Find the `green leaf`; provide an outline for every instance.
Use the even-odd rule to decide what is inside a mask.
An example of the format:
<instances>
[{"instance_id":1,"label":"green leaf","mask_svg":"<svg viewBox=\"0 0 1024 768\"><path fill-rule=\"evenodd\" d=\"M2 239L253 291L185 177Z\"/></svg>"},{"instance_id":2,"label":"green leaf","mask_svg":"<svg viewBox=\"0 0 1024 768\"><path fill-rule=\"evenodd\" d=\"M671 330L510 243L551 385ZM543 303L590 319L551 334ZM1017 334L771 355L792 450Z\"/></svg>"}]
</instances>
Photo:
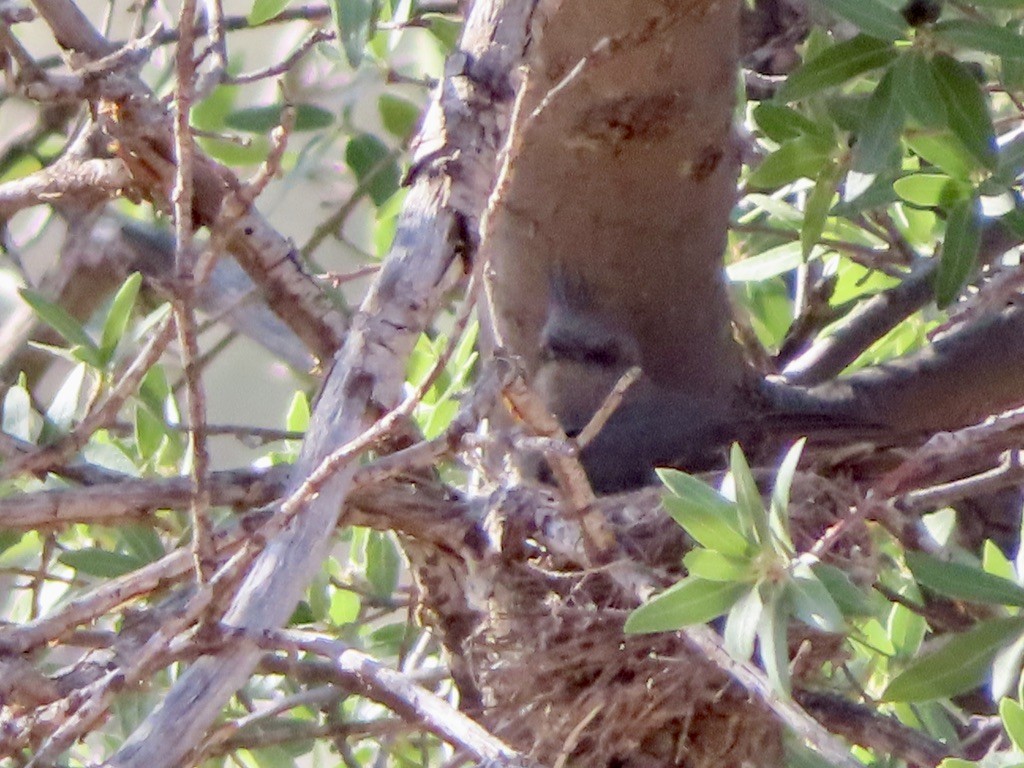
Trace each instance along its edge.
<instances>
[{"instance_id":1,"label":"green leaf","mask_svg":"<svg viewBox=\"0 0 1024 768\"><path fill-rule=\"evenodd\" d=\"M456 49L462 30L462 25L443 14L428 13L420 16L421 21L428 23L428 32L440 43L443 53L448 54Z\"/></svg>"},{"instance_id":2,"label":"green leaf","mask_svg":"<svg viewBox=\"0 0 1024 768\"><path fill-rule=\"evenodd\" d=\"M288 5L291 0L255 0L247 18L249 25L253 26L261 24L279 15Z\"/></svg>"},{"instance_id":3,"label":"green leaf","mask_svg":"<svg viewBox=\"0 0 1024 768\"><path fill-rule=\"evenodd\" d=\"M787 639L788 613L785 599L781 590L772 590L770 597L764 601L766 605L762 612L757 635L759 643L759 653L766 675L776 691L788 695L790 688L789 660Z\"/></svg>"},{"instance_id":4,"label":"green leaf","mask_svg":"<svg viewBox=\"0 0 1024 768\"><path fill-rule=\"evenodd\" d=\"M359 594L345 589L336 589L331 593L329 616L334 625L339 626L352 623L358 619L361 609L361 598Z\"/></svg>"},{"instance_id":5,"label":"green leaf","mask_svg":"<svg viewBox=\"0 0 1024 768\"><path fill-rule=\"evenodd\" d=\"M922 53L915 48L901 55L897 60L892 71L894 78L894 94L908 115L923 126L935 128L945 127L947 123L947 114L930 60Z\"/></svg>"},{"instance_id":6,"label":"green leaf","mask_svg":"<svg viewBox=\"0 0 1024 768\"><path fill-rule=\"evenodd\" d=\"M954 179L969 183L974 172L983 168L957 137L948 131L939 132L911 131L904 134L904 141L919 157L943 171Z\"/></svg>"},{"instance_id":7,"label":"green leaf","mask_svg":"<svg viewBox=\"0 0 1024 768\"><path fill-rule=\"evenodd\" d=\"M130 555L98 548L89 547L73 551L67 551L60 554L58 560L62 563L82 573L103 578L112 578L126 574L146 565L146 561Z\"/></svg>"},{"instance_id":8,"label":"green leaf","mask_svg":"<svg viewBox=\"0 0 1024 768\"><path fill-rule=\"evenodd\" d=\"M361 62L366 44L369 40L376 22L379 6L374 0L329 0L332 16L341 46L350 65L355 69Z\"/></svg>"},{"instance_id":9,"label":"green leaf","mask_svg":"<svg viewBox=\"0 0 1024 768\"><path fill-rule=\"evenodd\" d=\"M769 189L790 183L800 178L814 178L820 173L823 166L830 158L830 152L822 147L820 142L803 137L785 143L777 150L766 157L747 177L748 184L753 187Z\"/></svg>"},{"instance_id":10,"label":"green leaf","mask_svg":"<svg viewBox=\"0 0 1024 768\"><path fill-rule=\"evenodd\" d=\"M310 415L310 407L309 402L304 392L300 391L296 391L293 396L286 417L286 430L298 432L303 432L309 427Z\"/></svg>"},{"instance_id":11,"label":"green leaf","mask_svg":"<svg viewBox=\"0 0 1024 768\"><path fill-rule=\"evenodd\" d=\"M828 215L842 175L842 169L838 162L832 161L823 166L816 180L814 188L807 197L804 219L800 235L802 260L808 260L814 247L818 244L824 230Z\"/></svg>"},{"instance_id":12,"label":"green leaf","mask_svg":"<svg viewBox=\"0 0 1024 768\"><path fill-rule=\"evenodd\" d=\"M935 277L936 304L941 308L946 306L956 298L975 265L980 245L981 230L974 199L956 204L950 211L942 248L940 265Z\"/></svg>"},{"instance_id":13,"label":"green leaf","mask_svg":"<svg viewBox=\"0 0 1024 768\"><path fill-rule=\"evenodd\" d=\"M370 134L362 134L351 139L346 146L345 155L346 164L350 167L361 185L365 186L375 205L380 206L390 198L399 187L400 173L397 163L388 147L376 137Z\"/></svg>"},{"instance_id":14,"label":"green leaf","mask_svg":"<svg viewBox=\"0 0 1024 768\"><path fill-rule=\"evenodd\" d=\"M845 572L835 566L820 562L812 565L812 570L816 576L826 588L836 604L845 616L854 617L871 616L874 612L871 600L863 591L856 586Z\"/></svg>"},{"instance_id":15,"label":"green leaf","mask_svg":"<svg viewBox=\"0 0 1024 768\"><path fill-rule=\"evenodd\" d=\"M683 557L683 564L686 568L689 575L711 581L746 581L752 576L752 565L749 559L727 556L718 551L701 548L694 548Z\"/></svg>"},{"instance_id":16,"label":"green leaf","mask_svg":"<svg viewBox=\"0 0 1024 768\"><path fill-rule=\"evenodd\" d=\"M152 458L160 449L167 434L167 427L162 419L153 414L150 408L143 404L138 404L135 409L133 428L134 428L134 438L139 456L144 460Z\"/></svg>"},{"instance_id":17,"label":"green leaf","mask_svg":"<svg viewBox=\"0 0 1024 768\"><path fill-rule=\"evenodd\" d=\"M757 541L764 547L770 547L773 543L765 509L755 480L741 448L738 443L733 443L730 452L730 469L736 489L737 503L736 507L740 514L740 518L755 534Z\"/></svg>"},{"instance_id":18,"label":"green leaf","mask_svg":"<svg viewBox=\"0 0 1024 768\"><path fill-rule=\"evenodd\" d=\"M20 375L17 384L9 388L4 396L2 422L3 431L8 435L33 444L38 438L42 430L43 422L41 416L32 408L31 397L25 385L24 375Z\"/></svg>"},{"instance_id":19,"label":"green leaf","mask_svg":"<svg viewBox=\"0 0 1024 768\"><path fill-rule=\"evenodd\" d=\"M792 108L784 105L771 102L762 102L752 111L752 116L766 137L779 144L802 135L812 136L832 143L832 128L827 124L819 124Z\"/></svg>"},{"instance_id":20,"label":"green leaf","mask_svg":"<svg viewBox=\"0 0 1024 768\"><path fill-rule=\"evenodd\" d=\"M899 142L904 120L904 110L894 88L894 75L891 69L882 79L869 100L866 109L852 154L851 167L855 171L866 174L875 174L898 164Z\"/></svg>"},{"instance_id":21,"label":"green leaf","mask_svg":"<svg viewBox=\"0 0 1024 768\"><path fill-rule=\"evenodd\" d=\"M999 703L999 714L1007 733L1017 750L1024 751L1024 708L1015 700L1003 697Z\"/></svg>"},{"instance_id":22,"label":"green leaf","mask_svg":"<svg viewBox=\"0 0 1024 768\"><path fill-rule=\"evenodd\" d=\"M120 527L118 531L118 537L123 544L127 554L143 562L153 562L164 556L165 552L163 543L155 530L147 525L130 523Z\"/></svg>"},{"instance_id":23,"label":"green leaf","mask_svg":"<svg viewBox=\"0 0 1024 768\"><path fill-rule=\"evenodd\" d=\"M999 649L994 658L992 668L991 695L996 699L1009 694L1017 688L1022 680L1021 671L1021 663L1024 658L1024 635L1022 635L1013 642Z\"/></svg>"},{"instance_id":24,"label":"green leaf","mask_svg":"<svg viewBox=\"0 0 1024 768\"><path fill-rule=\"evenodd\" d=\"M259 134L267 133L280 125L282 112L285 108L285 104L273 104L268 106L244 108L233 112L226 117L225 122L227 126L236 130ZM333 113L316 105L306 104L294 105L295 119L293 130L298 131L319 130L333 125L335 118Z\"/></svg>"},{"instance_id":25,"label":"green leaf","mask_svg":"<svg viewBox=\"0 0 1024 768\"><path fill-rule=\"evenodd\" d=\"M872 36L888 40L897 40L904 37L907 27L905 20L899 13L879 0L817 0L820 4L836 15L853 23L865 33Z\"/></svg>"},{"instance_id":26,"label":"green leaf","mask_svg":"<svg viewBox=\"0 0 1024 768\"><path fill-rule=\"evenodd\" d=\"M825 632L838 633L844 629L843 614L832 598L828 590L810 567L801 564L794 571L794 575L788 586L788 593L796 616L807 625Z\"/></svg>"},{"instance_id":27,"label":"green leaf","mask_svg":"<svg viewBox=\"0 0 1024 768\"><path fill-rule=\"evenodd\" d=\"M943 174L918 173L909 175L895 181L893 185L895 191L902 199L914 205L925 207L951 207L965 200L970 192L970 187Z\"/></svg>"},{"instance_id":28,"label":"green leaf","mask_svg":"<svg viewBox=\"0 0 1024 768\"><path fill-rule=\"evenodd\" d=\"M109 363L118 344L126 331L142 280L141 273L133 272L125 281L118 290L113 299L105 320L101 336L100 355L105 364Z\"/></svg>"},{"instance_id":29,"label":"green leaf","mask_svg":"<svg viewBox=\"0 0 1024 768\"><path fill-rule=\"evenodd\" d=\"M723 634L723 644L726 650L735 658L748 661L753 655L755 641L763 610L763 606L758 589L750 589L748 593L742 596L732 607L727 616Z\"/></svg>"},{"instance_id":30,"label":"green leaf","mask_svg":"<svg viewBox=\"0 0 1024 768\"><path fill-rule=\"evenodd\" d=\"M886 701L924 701L953 696L971 689L982 682L997 651L1024 631L1024 615L981 622L968 631L950 638L948 642L936 651L916 658L887 687L881 697Z\"/></svg>"},{"instance_id":31,"label":"green leaf","mask_svg":"<svg viewBox=\"0 0 1024 768\"><path fill-rule=\"evenodd\" d=\"M894 649L894 654L909 658L917 653L927 632L927 623L921 615L903 604L893 603L890 609L886 628L889 639Z\"/></svg>"},{"instance_id":32,"label":"green leaf","mask_svg":"<svg viewBox=\"0 0 1024 768\"><path fill-rule=\"evenodd\" d=\"M19 291L22 298L33 310L41 320L52 328L71 345L98 351L95 345L83 329L81 324L58 304L51 301L42 295L28 288L24 288Z\"/></svg>"},{"instance_id":33,"label":"green leaf","mask_svg":"<svg viewBox=\"0 0 1024 768\"><path fill-rule=\"evenodd\" d=\"M789 530L789 506L791 485L800 461L801 455L806 442L806 438L802 438L791 446L779 467L773 487L770 503L771 525L774 533L778 540L784 543L791 553L796 551Z\"/></svg>"},{"instance_id":34,"label":"green leaf","mask_svg":"<svg viewBox=\"0 0 1024 768\"><path fill-rule=\"evenodd\" d=\"M728 265L726 269L728 279L732 282L760 282L793 270L800 266L804 261L801 250L801 243L791 242L764 251L756 255Z\"/></svg>"},{"instance_id":35,"label":"green leaf","mask_svg":"<svg viewBox=\"0 0 1024 768\"><path fill-rule=\"evenodd\" d=\"M808 61L790 75L777 94L778 99L786 102L799 100L825 89L839 85L859 75L886 65L895 58L896 52L891 44L867 35L861 35L834 45ZM856 5L866 0L850 0Z\"/></svg>"},{"instance_id":36,"label":"green leaf","mask_svg":"<svg viewBox=\"0 0 1024 768\"><path fill-rule=\"evenodd\" d=\"M968 19L956 19L935 23L932 28L935 34L958 46L985 52L1008 59L1024 60L1024 39L1014 31L994 24Z\"/></svg>"},{"instance_id":37,"label":"green leaf","mask_svg":"<svg viewBox=\"0 0 1024 768\"><path fill-rule=\"evenodd\" d=\"M389 534L376 531L371 531L368 536L366 548L366 578L373 588L375 596L383 598L391 597L397 587L401 564L401 560L394 542Z\"/></svg>"},{"instance_id":38,"label":"green leaf","mask_svg":"<svg viewBox=\"0 0 1024 768\"><path fill-rule=\"evenodd\" d=\"M378 102L378 109L383 126L388 132L404 141L411 137L420 119L421 109L418 105L389 93L380 95Z\"/></svg>"},{"instance_id":39,"label":"green leaf","mask_svg":"<svg viewBox=\"0 0 1024 768\"><path fill-rule=\"evenodd\" d=\"M926 553L918 551L906 551L905 556L906 563L920 585L942 595L956 599L992 604L1024 607L1024 589L1014 582L979 569L958 563L944 561Z\"/></svg>"},{"instance_id":40,"label":"green leaf","mask_svg":"<svg viewBox=\"0 0 1024 768\"><path fill-rule=\"evenodd\" d=\"M625 632L633 634L676 630L686 626L704 623L724 614L738 599L751 588L747 585L730 582L714 582L692 577L688 577L658 595L632 612L625 624Z\"/></svg>"},{"instance_id":41,"label":"green leaf","mask_svg":"<svg viewBox=\"0 0 1024 768\"><path fill-rule=\"evenodd\" d=\"M735 503L727 499L705 483L682 472L670 469L657 469L656 474L672 494L664 497L663 503L670 516L701 546L738 558L743 558L749 551L750 543L744 534Z\"/></svg>"},{"instance_id":42,"label":"green leaf","mask_svg":"<svg viewBox=\"0 0 1024 768\"><path fill-rule=\"evenodd\" d=\"M947 113L949 127L972 156L986 168L994 171L998 165L998 154L996 150L994 129L986 98L979 84L965 66L948 55L939 54L932 60L937 82Z\"/></svg>"}]
</instances>

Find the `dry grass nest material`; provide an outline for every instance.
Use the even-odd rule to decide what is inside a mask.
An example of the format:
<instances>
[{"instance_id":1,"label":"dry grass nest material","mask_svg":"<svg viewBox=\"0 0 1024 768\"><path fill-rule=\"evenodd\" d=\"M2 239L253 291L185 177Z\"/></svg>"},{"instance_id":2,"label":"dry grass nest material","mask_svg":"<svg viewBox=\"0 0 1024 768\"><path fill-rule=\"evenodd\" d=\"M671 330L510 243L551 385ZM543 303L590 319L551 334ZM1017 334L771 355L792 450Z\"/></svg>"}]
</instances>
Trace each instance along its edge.
<instances>
[{"instance_id":1,"label":"dry grass nest material","mask_svg":"<svg viewBox=\"0 0 1024 768\"><path fill-rule=\"evenodd\" d=\"M492 594L492 610L472 642L471 659L487 708L483 718L499 735L546 766L586 766L590 768L622 768L752 766L763 768L782 764L781 732L769 711L677 633L627 637L621 630L629 610L640 602L611 574L616 566L573 575L549 570L537 560L507 569L507 581ZM654 568L666 586L680 576L679 557L687 548L686 535L657 508L657 495L649 491L606 502L624 552L646 571ZM849 512L852 489L804 474L794 485L792 520L796 541L809 544ZM838 565L863 577L873 570L874 560L864 524L850 525L834 547ZM800 632L799 673L814 674L823 662L842 655L841 641Z\"/></svg>"}]
</instances>

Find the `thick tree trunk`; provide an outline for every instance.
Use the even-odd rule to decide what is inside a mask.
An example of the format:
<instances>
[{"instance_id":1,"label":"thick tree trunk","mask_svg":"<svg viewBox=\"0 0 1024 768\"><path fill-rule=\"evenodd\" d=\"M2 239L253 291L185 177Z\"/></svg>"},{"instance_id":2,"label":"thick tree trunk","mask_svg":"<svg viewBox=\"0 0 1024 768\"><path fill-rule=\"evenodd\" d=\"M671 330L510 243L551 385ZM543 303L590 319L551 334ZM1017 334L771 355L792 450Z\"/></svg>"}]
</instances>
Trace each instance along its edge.
<instances>
[{"instance_id":1,"label":"thick tree trunk","mask_svg":"<svg viewBox=\"0 0 1024 768\"><path fill-rule=\"evenodd\" d=\"M744 374L739 352L731 338L721 262L738 165L731 124L737 66L738 1L689 0L635 4L611 0L569 0L539 5L525 88L515 125L508 182L483 245L490 262L489 286L500 334L511 349L524 357L531 375L540 367L541 336L553 301L552 286L559 277L583 284L592 311L638 342L641 367L653 383L718 401L739 384ZM591 413L607 393L607 388L576 380Z\"/></svg>"}]
</instances>

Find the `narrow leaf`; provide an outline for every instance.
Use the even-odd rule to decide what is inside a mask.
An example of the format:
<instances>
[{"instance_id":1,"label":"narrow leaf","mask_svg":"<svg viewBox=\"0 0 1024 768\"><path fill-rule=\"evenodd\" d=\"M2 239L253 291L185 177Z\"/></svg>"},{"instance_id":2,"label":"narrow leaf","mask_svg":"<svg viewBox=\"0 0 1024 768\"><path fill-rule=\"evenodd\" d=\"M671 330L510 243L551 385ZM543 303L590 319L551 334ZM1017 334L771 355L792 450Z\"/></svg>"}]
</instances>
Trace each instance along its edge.
<instances>
[{"instance_id":1,"label":"narrow leaf","mask_svg":"<svg viewBox=\"0 0 1024 768\"><path fill-rule=\"evenodd\" d=\"M841 632L844 627L843 615L828 590L809 567L803 566L798 569L789 585L789 594L796 616L807 625L826 632Z\"/></svg>"},{"instance_id":2,"label":"narrow leaf","mask_svg":"<svg viewBox=\"0 0 1024 768\"><path fill-rule=\"evenodd\" d=\"M874 611L870 598L852 582L847 574L837 567L823 563L818 563L812 566L812 571L826 588L836 604L845 616L854 617L863 617L872 615Z\"/></svg>"},{"instance_id":3,"label":"narrow leaf","mask_svg":"<svg viewBox=\"0 0 1024 768\"><path fill-rule=\"evenodd\" d=\"M754 644L764 607L757 589L751 589L747 594L742 596L732 607L726 619L723 635L723 644L726 650L736 659L747 660L753 656Z\"/></svg>"},{"instance_id":4,"label":"narrow leaf","mask_svg":"<svg viewBox=\"0 0 1024 768\"><path fill-rule=\"evenodd\" d=\"M884 701L924 701L952 696L971 689L982 682L995 655L999 649L1024 631L1024 615L980 623L970 630L954 637L936 651L917 658L887 686L882 697Z\"/></svg>"},{"instance_id":5,"label":"narrow leaf","mask_svg":"<svg viewBox=\"0 0 1024 768\"><path fill-rule=\"evenodd\" d=\"M791 552L795 551L789 530L789 512L790 490L807 438L800 438L788 451L780 465L776 476L770 502L771 522L772 528L776 536Z\"/></svg>"},{"instance_id":6,"label":"narrow leaf","mask_svg":"<svg viewBox=\"0 0 1024 768\"><path fill-rule=\"evenodd\" d=\"M57 557L60 562L82 573L103 578L111 578L129 573L147 564L144 560L123 553L95 548L85 548L78 550L64 552Z\"/></svg>"},{"instance_id":7,"label":"narrow leaf","mask_svg":"<svg viewBox=\"0 0 1024 768\"><path fill-rule=\"evenodd\" d=\"M353 68L358 67L361 62L365 47L372 33L377 13L377 3L372 0L328 0L337 33L347 60Z\"/></svg>"},{"instance_id":8,"label":"narrow leaf","mask_svg":"<svg viewBox=\"0 0 1024 768\"><path fill-rule=\"evenodd\" d=\"M890 69L883 78L868 101L866 109L852 154L851 169L866 174L876 174L898 164L898 148L904 120L904 111L901 103L895 94L893 73Z\"/></svg>"},{"instance_id":9,"label":"narrow leaf","mask_svg":"<svg viewBox=\"0 0 1024 768\"><path fill-rule=\"evenodd\" d=\"M626 633L645 633L676 630L686 626L704 623L724 614L751 587L733 582L714 582L688 577L633 611L625 623Z\"/></svg>"},{"instance_id":10,"label":"narrow leaf","mask_svg":"<svg viewBox=\"0 0 1024 768\"><path fill-rule=\"evenodd\" d=\"M656 473L673 495L665 495L664 505L671 517L696 541L703 546L731 556L741 557L747 553L750 543L745 536L737 514L736 505L699 480L677 470L659 469Z\"/></svg>"},{"instance_id":11,"label":"narrow leaf","mask_svg":"<svg viewBox=\"0 0 1024 768\"><path fill-rule=\"evenodd\" d=\"M766 675L777 691L788 695L790 688L789 660L787 636L788 616L786 609L786 602L780 590L774 590L766 602L766 606L762 613L757 635L759 643L759 653Z\"/></svg>"},{"instance_id":12,"label":"narrow leaf","mask_svg":"<svg viewBox=\"0 0 1024 768\"><path fill-rule=\"evenodd\" d=\"M807 198L804 219L800 235L802 257L805 262L810 258L813 249L818 243L824 230L828 215L842 175L842 171L839 162L832 161L825 164L818 175L813 189Z\"/></svg>"},{"instance_id":13,"label":"narrow leaf","mask_svg":"<svg viewBox=\"0 0 1024 768\"><path fill-rule=\"evenodd\" d=\"M785 143L777 150L764 159L749 175L747 179L751 187L768 189L790 183L800 178L815 178L829 158L829 152L821 147L819 142L800 137Z\"/></svg>"},{"instance_id":14,"label":"narrow leaf","mask_svg":"<svg viewBox=\"0 0 1024 768\"><path fill-rule=\"evenodd\" d=\"M910 117L923 126L934 128L944 128L947 123L946 109L930 62L925 55L915 48L901 55L893 67L894 81L894 94Z\"/></svg>"},{"instance_id":15,"label":"narrow leaf","mask_svg":"<svg viewBox=\"0 0 1024 768\"><path fill-rule=\"evenodd\" d=\"M976 568L958 563L942 561L926 553L918 551L907 551L904 558L919 584L937 593L951 598L991 604L1019 606L1024 607L1024 589L1012 581Z\"/></svg>"},{"instance_id":16,"label":"narrow leaf","mask_svg":"<svg viewBox=\"0 0 1024 768\"><path fill-rule=\"evenodd\" d=\"M89 348L96 350L95 345L85 332L80 323L58 304L51 301L42 295L28 288L23 288L19 292L23 300L32 308L39 318L53 329L70 344Z\"/></svg>"},{"instance_id":17,"label":"narrow leaf","mask_svg":"<svg viewBox=\"0 0 1024 768\"><path fill-rule=\"evenodd\" d=\"M109 362L117 345L126 331L142 280L141 273L135 272L130 275L121 286L114 297L104 323L101 337L100 354L102 359L105 363Z\"/></svg>"},{"instance_id":18,"label":"narrow leaf","mask_svg":"<svg viewBox=\"0 0 1024 768\"><path fill-rule=\"evenodd\" d=\"M994 171L998 165L998 154L996 150L994 129L986 98L979 84L964 65L946 54L939 54L932 60L937 82L947 113L949 127L970 153L986 168Z\"/></svg>"},{"instance_id":19,"label":"narrow leaf","mask_svg":"<svg viewBox=\"0 0 1024 768\"><path fill-rule=\"evenodd\" d=\"M345 162L351 168L357 179L367 190L375 205L380 206L398 190L400 179L400 170L391 150L377 137L367 133L352 138L345 147Z\"/></svg>"},{"instance_id":20,"label":"narrow leaf","mask_svg":"<svg viewBox=\"0 0 1024 768\"><path fill-rule=\"evenodd\" d=\"M958 46L989 53L1009 59L1024 60L1024 39L1014 31L994 24L968 19L955 19L936 23L932 28L935 34L948 40Z\"/></svg>"},{"instance_id":21,"label":"narrow leaf","mask_svg":"<svg viewBox=\"0 0 1024 768\"><path fill-rule=\"evenodd\" d=\"M1024 751L1024 708L1015 700L1008 698L1003 698L999 704L999 714L1007 734L1018 751Z\"/></svg>"},{"instance_id":22,"label":"narrow leaf","mask_svg":"<svg viewBox=\"0 0 1024 768\"><path fill-rule=\"evenodd\" d=\"M696 548L687 553L683 559L683 563L689 575L705 579L709 581L745 581L752 575L752 565L749 559L732 557L727 556L717 551L701 548Z\"/></svg>"},{"instance_id":23,"label":"narrow leaf","mask_svg":"<svg viewBox=\"0 0 1024 768\"><path fill-rule=\"evenodd\" d=\"M752 473L741 448L738 443L733 443L730 452L730 470L736 487L737 507L743 521L755 534L759 543L764 547L770 546L772 542L764 505Z\"/></svg>"},{"instance_id":24,"label":"narrow leaf","mask_svg":"<svg viewBox=\"0 0 1024 768\"><path fill-rule=\"evenodd\" d=\"M254 26L261 24L279 15L288 5L291 0L254 0L254 2L247 19L249 25Z\"/></svg>"},{"instance_id":25,"label":"narrow leaf","mask_svg":"<svg viewBox=\"0 0 1024 768\"><path fill-rule=\"evenodd\" d=\"M907 24L899 13L879 0L819 0L820 4L836 15L850 21L867 34L879 38L890 40L898 40L905 35Z\"/></svg>"},{"instance_id":26,"label":"narrow leaf","mask_svg":"<svg viewBox=\"0 0 1024 768\"><path fill-rule=\"evenodd\" d=\"M956 204L950 211L942 248L940 265L935 277L935 286L936 302L939 307L945 307L956 298L975 264L980 245L981 231L974 199Z\"/></svg>"},{"instance_id":27,"label":"narrow leaf","mask_svg":"<svg viewBox=\"0 0 1024 768\"><path fill-rule=\"evenodd\" d=\"M801 99L825 89L839 85L861 74L886 65L895 58L896 52L892 45L882 40L864 35L858 36L832 46L808 61L790 75L777 94L778 100L793 101ZM856 5L864 0L851 0Z\"/></svg>"}]
</instances>

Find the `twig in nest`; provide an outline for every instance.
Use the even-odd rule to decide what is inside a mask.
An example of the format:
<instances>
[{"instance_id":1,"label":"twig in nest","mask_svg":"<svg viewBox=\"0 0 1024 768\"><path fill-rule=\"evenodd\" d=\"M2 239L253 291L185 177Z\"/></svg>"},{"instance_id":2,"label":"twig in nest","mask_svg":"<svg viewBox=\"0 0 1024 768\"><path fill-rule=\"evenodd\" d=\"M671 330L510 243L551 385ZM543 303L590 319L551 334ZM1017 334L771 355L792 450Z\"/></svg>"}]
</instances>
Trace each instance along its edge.
<instances>
[{"instance_id":1,"label":"twig in nest","mask_svg":"<svg viewBox=\"0 0 1024 768\"><path fill-rule=\"evenodd\" d=\"M605 425L620 405L626 392L637 380L641 374L641 368L634 365L621 376L590 420L574 439L577 446L582 449L591 442Z\"/></svg>"},{"instance_id":2,"label":"twig in nest","mask_svg":"<svg viewBox=\"0 0 1024 768\"><path fill-rule=\"evenodd\" d=\"M561 455L557 452L545 452L544 457L561 492L562 498L572 519L579 521L584 548L588 559L593 563L604 562L610 553L615 540L607 521L602 513L596 508L596 497L574 450L573 455ZM504 394L516 414L537 434L564 444L571 444L556 418L548 411L535 392L528 387L521 377L516 377L504 388Z\"/></svg>"}]
</instances>

